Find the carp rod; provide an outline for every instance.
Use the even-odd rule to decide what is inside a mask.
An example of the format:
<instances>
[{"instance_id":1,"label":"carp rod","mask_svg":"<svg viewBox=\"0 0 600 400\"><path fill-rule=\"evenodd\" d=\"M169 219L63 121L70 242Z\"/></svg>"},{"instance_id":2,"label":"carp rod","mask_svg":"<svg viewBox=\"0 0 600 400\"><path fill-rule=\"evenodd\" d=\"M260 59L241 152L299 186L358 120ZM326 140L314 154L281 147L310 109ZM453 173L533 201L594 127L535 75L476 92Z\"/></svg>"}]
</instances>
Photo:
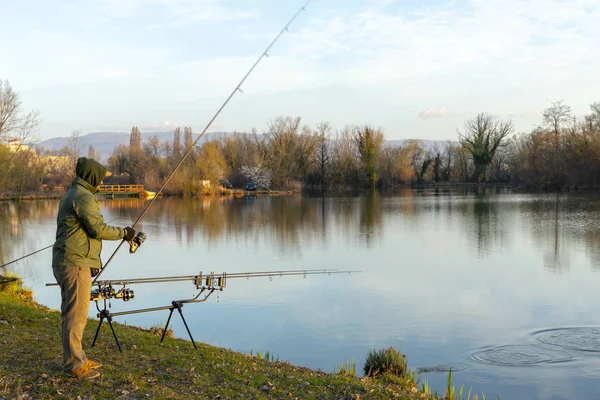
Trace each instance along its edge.
<instances>
[{"instance_id":1,"label":"carp rod","mask_svg":"<svg viewBox=\"0 0 600 400\"><path fill-rule=\"evenodd\" d=\"M246 80L251 74L263 58L269 56L269 52L272 47L284 32L289 31L289 27L300 14L304 11L311 0L307 0L303 5L293 16L276 36L258 58L217 111L207 124L196 140L192 144L186 152L180 161L162 185L156 194L142 212L132 226L133 229L145 215L148 210L153 204L165 187L193 150L208 129L237 92L243 92L241 87ZM122 240L104 265L99 270L92 283L96 283L101 275L112 260L123 244L127 240Z\"/></svg>"},{"instance_id":2,"label":"carp rod","mask_svg":"<svg viewBox=\"0 0 600 400\"><path fill-rule=\"evenodd\" d=\"M224 284L227 279L244 278L268 277L301 275L351 273L363 272L356 270L340 271L337 269L299 269L295 270L256 271L248 272L224 273L217 275L213 272L205 276L201 272L197 275L192 275L140 278L103 280L92 283L92 286L97 286L101 292L106 288L117 286L121 286L126 287L126 285L156 283L168 283L186 281L192 281L195 285L197 290L201 288L203 280L206 279L206 284L210 286L222 283ZM107 291L107 298L120 298L113 295L110 291ZM48 283L44 286L59 286L59 283Z\"/></svg>"},{"instance_id":3,"label":"carp rod","mask_svg":"<svg viewBox=\"0 0 600 400\"><path fill-rule=\"evenodd\" d=\"M203 303L216 291L223 291L227 284L227 279L268 277L272 280L275 276L286 276L303 275L306 279L306 275L312 275L354 273L363 272L354 270L341 271L337 269L309 269L305 270L291 270L244 272L215 274L214 272L204 275L200 271L198 275L149 278L118 279L98 281L93 284L98 287L91 292L91 300L95 302L98 313L99 322L92 345L94 346L98 337L103 321L106 320L110 328L120 353L122 348L112 323L113 317L168 310L169 314L161 339L162 344L174 311L177 309L195 349L198 349L182 311L184 304ZM194 297L172 301L170 305L129 310L113 313L109 311L111 299L120 299L127 302L134 298L134 291L126 285L171 282L178 282L180 281L191 281L199 292ZM120 290L115 290L114 286L122 286ZM46 286L54 286L58 284L46 284ZM101 310L99 302L104 302Z\"/></svg>"}]
</instances>

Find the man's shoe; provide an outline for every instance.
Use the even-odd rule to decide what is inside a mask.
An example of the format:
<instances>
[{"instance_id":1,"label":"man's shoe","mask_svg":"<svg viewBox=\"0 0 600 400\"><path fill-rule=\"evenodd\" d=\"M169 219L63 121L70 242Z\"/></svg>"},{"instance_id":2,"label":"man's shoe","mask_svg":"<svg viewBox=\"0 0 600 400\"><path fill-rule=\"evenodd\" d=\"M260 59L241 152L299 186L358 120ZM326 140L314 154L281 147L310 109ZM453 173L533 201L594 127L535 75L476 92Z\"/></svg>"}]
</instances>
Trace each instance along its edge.
<instances>
[{"instance_id":1,"label":"man's shoe","mask_svg":"<svg viewBox=\"0 0 600 400\"><path fill-rule=\"evenodd\" d=\"M86 364L86 366L75 369L72 373L72 376L80 380L89 380L94 379L100 376L100 374L97 370L89 369Z\"/></svg>"},{"instance_id":2,"label":"man's shoe","mask_svg":"<svg viewBox=\"0 0 600 400\"><path fill-rule=\"evenodd\" d=\"M96 362L91 360L87 360L87 362L85 366L85 368L93 369L97 369L103 366L102 365L100 362Z\"/></svg>"}]
</instances>

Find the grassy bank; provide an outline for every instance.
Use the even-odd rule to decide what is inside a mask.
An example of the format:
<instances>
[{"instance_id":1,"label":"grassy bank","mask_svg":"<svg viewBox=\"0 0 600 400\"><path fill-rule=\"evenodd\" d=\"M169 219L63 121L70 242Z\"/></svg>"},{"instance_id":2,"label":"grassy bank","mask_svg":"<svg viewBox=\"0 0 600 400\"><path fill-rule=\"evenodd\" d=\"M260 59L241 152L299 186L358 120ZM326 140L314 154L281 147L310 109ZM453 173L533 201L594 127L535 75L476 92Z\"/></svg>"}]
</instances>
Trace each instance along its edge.
<instances>
[{"instance_id":1,"label":"grassy bank","mask_svg":"<svg viewBox=\"0 0 600 400\"><path fill-rule=\"evenodd\" d=\"M124 352L119 354L107 325L103 326L98 343L94 348L90 348L97 322L89 320L84 336L84 347L89 357L103 363L102 376L94 381L80 382L64 374L60 369L61 353L59 330L60 313L31 301L31 293L11 283L9 288L0 288L0 398L53 398L112 399L116 398L139 399L145 398L168 399L196 398L201 399L365 399L431 399L435 398L420 392L411 377L384 376L379 378L360 378L345 374L331 374L299 367L262 356L252 356L200 343L198 352L194 350L190 341L169 338L161 345L159 336L140 328L115 324Z\"/></svg>"}]
</instances>

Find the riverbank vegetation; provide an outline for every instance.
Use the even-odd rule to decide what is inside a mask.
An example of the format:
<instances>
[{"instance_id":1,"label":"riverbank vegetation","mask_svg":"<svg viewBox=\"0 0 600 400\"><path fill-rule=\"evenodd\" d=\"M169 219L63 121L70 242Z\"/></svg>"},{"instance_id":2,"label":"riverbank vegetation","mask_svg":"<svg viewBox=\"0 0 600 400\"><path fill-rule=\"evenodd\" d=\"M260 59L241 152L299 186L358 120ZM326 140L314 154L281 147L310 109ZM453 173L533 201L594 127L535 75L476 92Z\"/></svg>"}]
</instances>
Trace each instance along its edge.
<instances>
[{"instance_id":1,"label":"riverbank vegetation","mask_svg":"<svg viewBox=\"0 0 600 400\"><path fill-rule=\"evenodd\" d=\"M466 120L463 128L458 131L458 140L427 147L419 140L409 140L400 145L389 144L383 130L371 125L350 125L335 129L328 122L322 122L313 127L303 124L300 117L281 116L268 123L264 132L235 132L194 146L192 127L175 128L172 140L162 141L156 136L143 137L138 127L131 128L129 145L120 145L103 161L116 176L127 181L118 183L144 184L147 190L157 190L189 150L189 155L164 190L165 195L189 196L222 193L218 188L223 180L230 180L235 189L241 190L249 180L254 181L258 190L277 190L298 192L305 188L358 188L429 184L500 183L531 188L559 189L566 188L598 188L600 184L600 102L591 104L589 113L577 120L569 106L560 101L553 103L542 112L542 123L530 132L515 134L513 123L482 112ZM60 151L33 150L27 145L40 121L39 112L24 112L17 93L4 81L0 90L0 140L0 168L7 172L0 180L0 194L10 192L14 198L29 192L42 190L46 195L63 190L71 182L75 162L85 149L79 149L79 131L73 131L68 144ZM90 145L85 156L97 158L96 150Z\"/></svg>"},{"instance_id":2,"label":"riverbank vegetation","mask_svg":"<svg viewBox=\"0 0 600 400\"><path fill-rule=\"evenodd\" d=\"M0 352L0 397L5 398L34 398L39 399L94 398L98 399L131 398L181 399L186 398L232 398L249 397L259 399L417 399L459 398L450 396L457 391L450 385L448 390L449 396L439 397L420 389L414 374L407 370L405 356L388 348L382 358L378 352L369 362L372 377L357 377L351 368L331 373L299 367L262 353L245 354L200 343L198 351L193 351L190 341L168 337L162 345L156 331L114 323L125 352L118 352L106 325L95 347L85 349L89 357L103 363L101 378L87 382L78 381L64 374L60 368L61 357L60 336L60 313L33 302L31 295L23 295L27 290L12 282L8 285L0 286L0 331L5 351ZM84 334L84 343L90 343L97 325L90 321ZM394 359L393 374L382 363L390 357ZM430 390L424 383L423 388Z\"/></svg>"}]
</instances>

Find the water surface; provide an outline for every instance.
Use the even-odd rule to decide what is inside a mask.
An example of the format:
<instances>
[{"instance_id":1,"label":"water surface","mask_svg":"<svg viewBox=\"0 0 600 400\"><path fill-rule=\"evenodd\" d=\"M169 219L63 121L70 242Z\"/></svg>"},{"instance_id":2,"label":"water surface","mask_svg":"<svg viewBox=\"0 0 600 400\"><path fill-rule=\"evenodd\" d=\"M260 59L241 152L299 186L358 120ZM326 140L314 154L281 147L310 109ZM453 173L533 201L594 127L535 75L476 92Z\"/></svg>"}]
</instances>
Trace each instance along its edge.
<instances>
[{"instance_id":1,"label":"water surface","mask_svg":"<svg viewBox=\"0 0 600 400\"><path fill-rule=\"evenodd\" d=\"M331 372L339 362L356 360L359 371L369 350L393 346L407 354L410 368L426 370L421 377L443 393L447 368L454 367L453 381L489 398L518 399L554 399L593 398L600 390L600 201L599 194L519 194L508 191L467 192L431 189L332 197L304 196L185 200L161 199L153 205L140 227L149 238L133 256L122 248L102 277L108 279L251 271L326 268L362 270L363 274L229 280L225 290L202 304L185 305L184 312L196 340L245 352L267 351L285 361ZM0 202L0 264L53 243L58 200L21 203ZM195 294L191 282L136 286L134 301L112 301L112 312L164 305ZM60 301L59 289L44 287L53 280L50 249L12 267L35 290L38 301L58 309ZM138 200L101 201L104 218L124 227L136 219L146 203ZM117 321L146 326L165 324L168 311L117 317ZM179 317L175 315L172 323L177 337L187 336ZM108 259L118 242L104 242L103 260ZM99 340L113 340L106 329Z\"/></svg>"}]
</instances>

